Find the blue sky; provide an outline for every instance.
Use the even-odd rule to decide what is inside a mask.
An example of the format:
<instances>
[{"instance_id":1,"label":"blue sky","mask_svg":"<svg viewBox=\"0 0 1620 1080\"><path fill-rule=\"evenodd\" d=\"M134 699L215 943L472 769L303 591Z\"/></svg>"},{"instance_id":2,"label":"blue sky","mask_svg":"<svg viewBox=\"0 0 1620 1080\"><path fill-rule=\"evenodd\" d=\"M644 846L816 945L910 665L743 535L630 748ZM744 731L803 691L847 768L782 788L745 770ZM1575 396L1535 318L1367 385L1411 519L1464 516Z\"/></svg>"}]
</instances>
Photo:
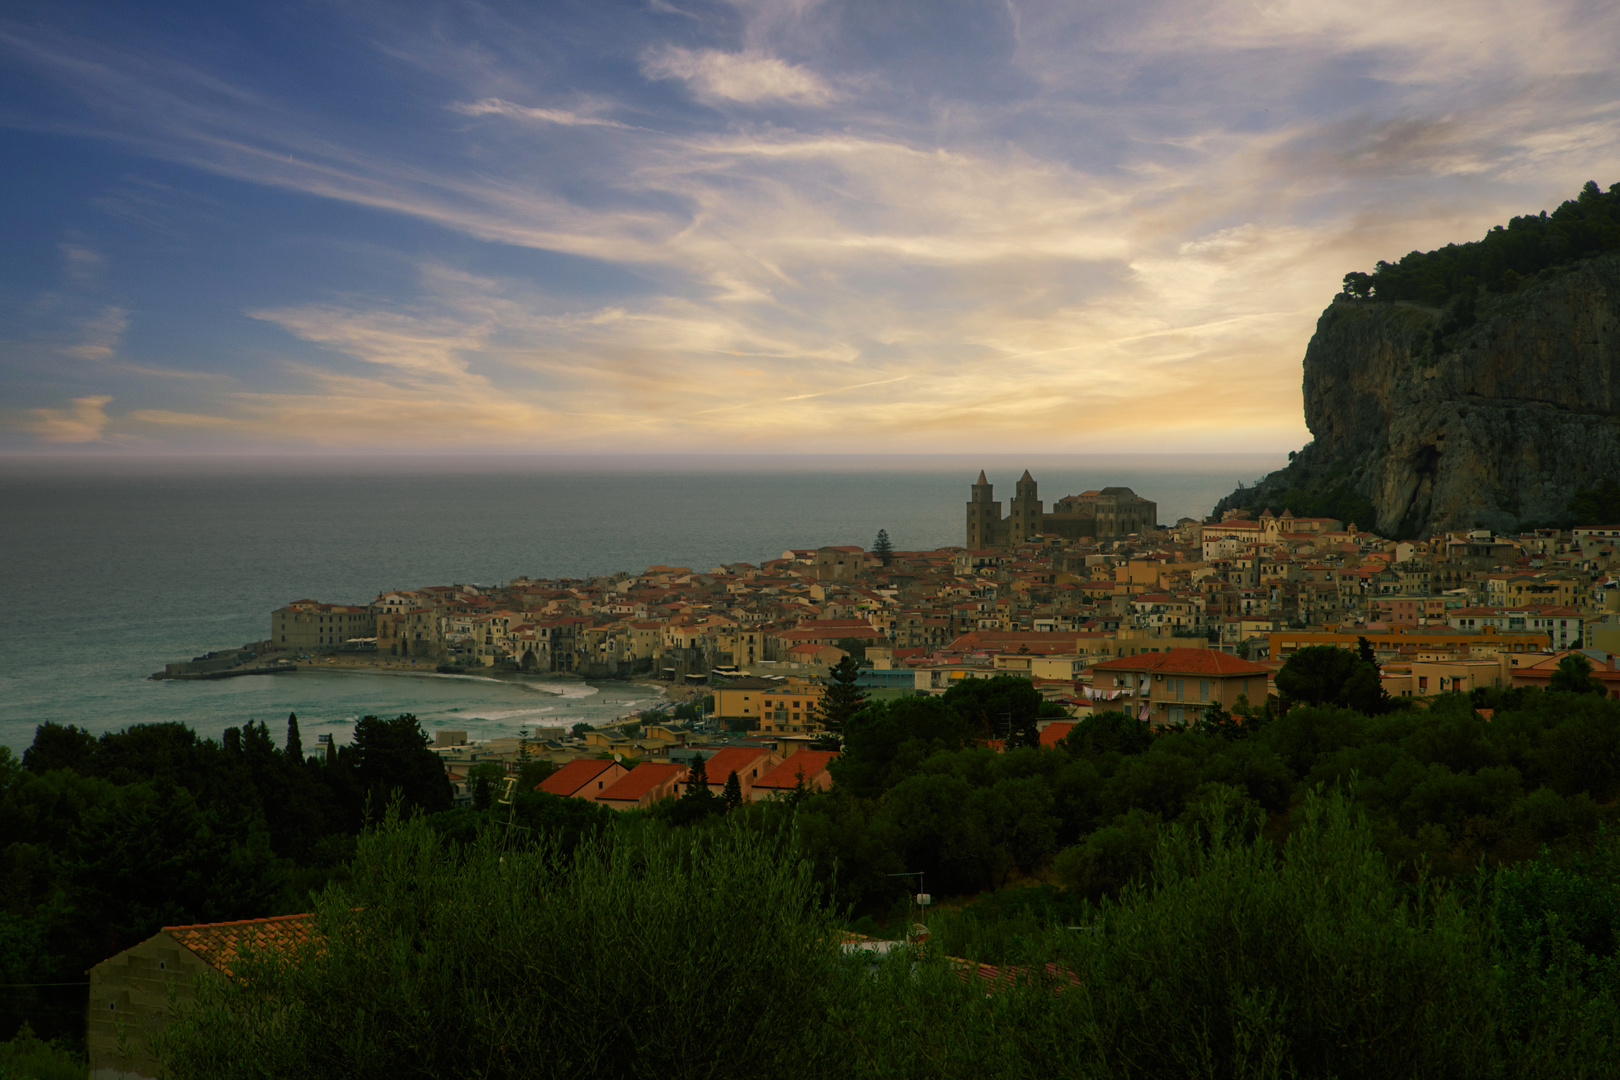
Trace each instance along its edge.
<instances>
[{"instance_id":1,"label":"blue sky","mask_svg":"<svg viewBox=\"0 0 1620 1080\"><path fill-rule=\"evenodd\" d=\"M0 33L0 453L492 452L869 453L1284 450L1303 444L1299 363L1316 318L1346 271L1480 234L1490 225L1620 179L1620 12L1614 4L1513 2L1183 3L759 2L84 4L6 4Z\"/></svg>"}]
</instances>

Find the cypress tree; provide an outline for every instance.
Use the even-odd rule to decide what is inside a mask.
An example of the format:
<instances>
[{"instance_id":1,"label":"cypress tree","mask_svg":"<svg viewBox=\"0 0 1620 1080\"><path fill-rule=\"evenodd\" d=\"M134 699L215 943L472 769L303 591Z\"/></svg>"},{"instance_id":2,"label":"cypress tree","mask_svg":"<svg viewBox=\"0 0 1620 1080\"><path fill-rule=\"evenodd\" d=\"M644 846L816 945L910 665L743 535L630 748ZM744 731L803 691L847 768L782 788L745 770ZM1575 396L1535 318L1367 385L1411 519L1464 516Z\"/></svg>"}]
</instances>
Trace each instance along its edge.
<instances>
[{"instance_id":1,"label":"cypress tree","mask_svg":"<svg viewBox=\"0 0 1620 1080\"><path fill-rule=\"evenodd\" d=\"M739 807L742 803L742 796L739 777L736 771L732 769L725 783L721 797L725 812L729 813Z\"/></svg>"},{"instance_id":2,"label":"cypress tree","mask_svg":"<svg viewBox=\"0 0 1620 1080\"><path fill-rule=\"evenodd\" d=\"M303 753L300 734L297 719L295 712L290 712L288 719L285 754L290 760L301 762L303 759Z\"/></svg>"}]
</instances>

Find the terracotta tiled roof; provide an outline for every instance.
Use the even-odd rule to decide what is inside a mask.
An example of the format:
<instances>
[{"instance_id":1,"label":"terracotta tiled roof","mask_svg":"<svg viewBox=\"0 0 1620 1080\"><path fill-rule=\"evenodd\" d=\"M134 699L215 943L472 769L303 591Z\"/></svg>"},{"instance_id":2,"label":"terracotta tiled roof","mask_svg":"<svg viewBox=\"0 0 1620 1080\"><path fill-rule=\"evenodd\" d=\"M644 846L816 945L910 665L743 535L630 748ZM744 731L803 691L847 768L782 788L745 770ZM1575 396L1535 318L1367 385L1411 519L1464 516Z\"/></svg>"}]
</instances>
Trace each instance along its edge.
<instances>
[{"instance_id":1,"label":"terracotta tiled roof","mask_svg":"<svg viewBox=\"0 0 1620 1080\"><path fill-rule=\"evenodd\" d=\"M1181 674L1243 675L1267 673L1268 669L1230 654L1209 649L1177 648L1160 653L1148 653L1098 662L1093 669L1140 672L1159 671Z\"/></svg>"},{"instance_id":2,"label":"terracotta tiled roof","mask_svg":"<svg viewBox=\"0 0 1620 1080\"><path fill-rule=\"evenodd\" d=\"M1047 748L1055 747L1057 743L1069 734L1076 725L1072 722L1056 722L1049 725L1040 732L1040 745Z\"/></svg>"},{"instance_id":3,"label":"terracotta tiled roof","mask_svg":"<svg viewBox=\"0 0 1620 1080\"><path fill-rule=\"evenodd\" d=\"M245 947L260 951L292 952L310 943L313 939L314 917L311 913L227 922L163 927L165 932L212 966L228 975L232 974L231 965Z\"/></svg>"},{"instance_id":4,"label":"terracotta tiled roof","mask_svg":"<svg viewBox=\"0 0 1620 1080\"><path fill-rule=\"evenodd\" d=\"M827 751L803 750L791 756L764 776L755 781L752 786L756 788L790 789L796 786L801 775L807 781L820 774L835 759L839 756L837 752Z\"/></svg>"},{"instance_id":5,"label":"terracotta tiled roof","mask_svg":"<svg viewBox=\"0 0 1620 1080\"><path fill-rule=\"evenodd\" d=\"M642 763L606 790L597 795L598 800L609 799L623 801L637 801L662 783L672 778L678 778L687 772L687 766L676 764Z\"/></svg>"},{"instance_id":6,"label":"terracotta tiled roof","mask_svg":"<svg viewBox=\"0 0 1620 1080\"><path fill-rule=\"evenodd\" d=\"M769 757L770 751L762 747L727 747L706 759L705 766L711 784L723 784L732 771L738 771L740 779L747 781L751 779L747 774L747 770L756 767L756 763Z\"/></svg>"},{"instance_id":7,"label":"terracotta tiled roof","mask_svg":"<svg viewBox=\"0 0 1620 1080\"><path fill-rule=\"evenodd\" d=\"M595 778L615 764L611 759L599 759L577 758L564 765L535 788L539 790L562 796L571 796Z\"/></svg>"}]
</instances>

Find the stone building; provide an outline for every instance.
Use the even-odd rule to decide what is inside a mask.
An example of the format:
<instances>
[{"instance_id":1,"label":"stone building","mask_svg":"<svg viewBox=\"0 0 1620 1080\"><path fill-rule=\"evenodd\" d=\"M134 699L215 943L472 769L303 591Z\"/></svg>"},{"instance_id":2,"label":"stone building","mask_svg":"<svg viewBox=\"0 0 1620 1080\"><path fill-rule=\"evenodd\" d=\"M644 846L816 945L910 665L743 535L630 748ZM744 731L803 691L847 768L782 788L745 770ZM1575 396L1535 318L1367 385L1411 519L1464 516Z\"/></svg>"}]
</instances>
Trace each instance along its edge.
<instances>
[{"instance_id":1,"label":"stone building","mask_svg":"<svg viewBox=\"0 0 1620 1080\"><path fill-rule=\"evenodd\" d=\"M1000 502L994 499L993 488L983 471L971 488L971 497L966 507L966 546L969 552L1011 547L1042 534L1070 540L1085 538L1105 539L1149 532L1157 528L1156 503L1138 496L1128 487L1107 487L1059 499L1051 513L1044 512L1035 481L1027 469L1015 486L1015 495L1009 502L1009 514L1003 519Z\"/></svg>"},{"instance_id":2,"label":"stone building","mask_svg":"<svg viewBox=\"0 0 1620 1080\"><path fill-rule=\"evenodd\" d=\"M271 642L275 647L313 652L335 649L356 638L375 638L378 633L378 617L368 607L328 604L306 599L293 602L271 613Z\"/></svg>"},{"instance_id":3,"label":"stone building","mask_svg":"<svg viewBox=\"0 0 1620 1080\"><path fill-rule=\"evenodd\" d=\"M171 992L181 1006L193 999L195 980L232 976L232 966L242 951L294 953L312 942L314 918L310 913L221 923L172 926L91 968L86 1037L90 1076L98 1080L144 1080L161 1074L152 1043L171 1017Z\"/></svg>"}]
</instances>

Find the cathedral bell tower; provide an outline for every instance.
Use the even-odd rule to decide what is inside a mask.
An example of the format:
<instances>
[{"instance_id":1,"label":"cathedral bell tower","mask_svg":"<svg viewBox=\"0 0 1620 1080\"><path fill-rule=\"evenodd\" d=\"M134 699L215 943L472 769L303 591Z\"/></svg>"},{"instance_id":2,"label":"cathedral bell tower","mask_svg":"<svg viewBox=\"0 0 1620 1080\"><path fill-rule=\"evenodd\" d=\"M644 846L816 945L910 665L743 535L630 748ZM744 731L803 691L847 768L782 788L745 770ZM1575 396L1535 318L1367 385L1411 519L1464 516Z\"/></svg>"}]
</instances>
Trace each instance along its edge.
<instances>
[{"instance_id":1,"label":"cathedral bell tower","mask_svg":"<svg viewBox=\"0 0 1620 1080\"><path fill-rule=\"evenodd\" d=\"M1043 525L1043 506L1037 495L1037 484L1027 469L1016 484L1015 495L1010 504L1010 516L1009 541L1014 545L1041 533Z\"/></svg>"},{"instance_id":2,"label":"cathedral bell tower","mask_svg":"<svg viewBox=\"0 0 1620 1080\"><path fill-rule=\"evenodd\" d=\"M981 470L978 481L971 486L971 499L966 505L966 547L970 550L981 550L994 546L996 526L1000 524L1000 504L993 499L993 487L987 480L985 473Z\"/></svg>"}]
</instances>

